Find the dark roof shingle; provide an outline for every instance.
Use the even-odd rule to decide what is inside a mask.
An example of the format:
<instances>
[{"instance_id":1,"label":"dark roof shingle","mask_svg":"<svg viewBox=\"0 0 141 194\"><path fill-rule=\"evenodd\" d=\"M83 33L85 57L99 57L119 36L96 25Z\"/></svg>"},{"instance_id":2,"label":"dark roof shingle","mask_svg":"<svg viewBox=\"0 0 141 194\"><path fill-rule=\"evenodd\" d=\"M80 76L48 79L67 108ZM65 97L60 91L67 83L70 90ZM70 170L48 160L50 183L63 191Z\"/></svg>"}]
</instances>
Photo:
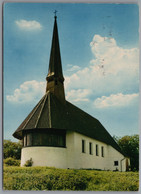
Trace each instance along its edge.
<instances>
[{"instance_id":1,"label":"dark roof shingle","mask_svg":"<svg viewBox=\"0 0 141 194\"><path fill-rule=\"evenodd\" d=\"M65 103L61 103L52 93L48 92L47 92L31 112L18 128L14 133L13 136L19 139L22 139L22 131L32 129L32 130L37 129L61 129L59 130L63 129L77 132L105 143L112 146L113 147L117 150L122 153L121 150L117 144L111 136L99 121L95 118L91 116L87 113L83 111L69 102L67 100Z\"/></svg>"}]
</instances>

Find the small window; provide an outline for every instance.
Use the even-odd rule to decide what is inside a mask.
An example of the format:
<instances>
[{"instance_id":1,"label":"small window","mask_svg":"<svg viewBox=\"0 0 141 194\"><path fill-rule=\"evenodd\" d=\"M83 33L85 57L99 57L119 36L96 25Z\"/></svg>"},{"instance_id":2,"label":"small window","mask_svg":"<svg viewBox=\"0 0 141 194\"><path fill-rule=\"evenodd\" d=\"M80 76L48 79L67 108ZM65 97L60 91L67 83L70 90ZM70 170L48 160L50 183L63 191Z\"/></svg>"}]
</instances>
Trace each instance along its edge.
<instances>
[{"instance_id":1,"label":"small window","mask_svg":"<svg viewBox=\"0 0 141 194\"><path fill-rule=\"evenodd\" d=\"M27 143L26 141L27 145L25 146L32 146L32 135L33 134L29 133L27 135Z\"/></svg>"},{"instance_id":2,"label":"small window","mask_svg":"<svg viewBox=\"0 0 141 194\"><path fill-rule=\"evenodd\" d=\"M101 156L104 157L104 147L102 145L101 150Z\"/></svg>"},{"instance_id":3,"label":"small window","mask_svg":"<svg viewBox=\"0 0 141 194\"><path fill-rule=\"evenodd\" d=\"M118 166L118 161L114 161L114 166Z\"/></svg>"},{"instance_id":4,"label":"small window","mask_svg":"<svg viewBox=\"0 0 141 194\"><path fill-rule=\"evenodd\" d=\"M92 155L93 154L92 151L92 143L90 141L89 146L89 154Z\"/></svg>"},{"instance_id":5,"label":"small window","mask_svg":"<svg viewBox=\"0 0 141 194\"><path fill-rule=\"evenodd\" d=\"M82 153L85 153L85 140L82 140Z\"/></svg>"},{"instance_id":6,"label":"small window","mask_svg":"<svg viewBox=\"0 0 141 194\"><path fill-rule=\"evenodd\" d=\"M99 155L98 150L98 144L96 144L96 156L98 156Z\"/></svg>"},{"instance_id":7,"label":"small window","mask_svg":"<svg viewBox=\"0 0 141 194\"><path fill-rule=\"evenodd\" d=\"M24 147L28 146L27 145L27 137L25 133L24 138Z\"/></svg>"}]
</instances>

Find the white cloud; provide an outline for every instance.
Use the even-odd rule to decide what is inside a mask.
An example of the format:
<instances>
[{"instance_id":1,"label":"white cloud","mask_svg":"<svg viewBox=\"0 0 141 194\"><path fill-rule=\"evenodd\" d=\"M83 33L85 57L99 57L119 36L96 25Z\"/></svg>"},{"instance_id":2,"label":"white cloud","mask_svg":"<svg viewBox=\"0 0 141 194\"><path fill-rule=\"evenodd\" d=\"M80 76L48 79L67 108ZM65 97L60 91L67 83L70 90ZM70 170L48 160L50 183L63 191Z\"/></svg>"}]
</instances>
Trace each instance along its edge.
<instances>
[{"instance_id":1,"label":"white cloud","mask_svg":"<svg viewBox=\"0 0 141 194\"><path fill-rule=\"evenodd\" d=\"M102 108L117 107L121 107L128 106L135 102L137 102L139 96L140 95L136 93L132 94L125 94L125 95L121 93L117 93L119 94L112 94L109 96L102 96L101 98L97 98L94 102L94 106L97 108Z\"/></svg>"},{"instance_id":2,"label":"white cloud","mask_svg":"<svg viewBox=\"0 0 141 194\"><path fill-rule=\"evenodd\" d=\"M80 67L76 65L68 64L67 67L68 67L67 71L72 72L72 71L76 71L80 70Z\"/></svg>"},{"instance_id":3,"label":"white cloud","mask_svg":"<svg viewBox=\"0 0 141 194\"><path fill-rule=\"evenodd\" d=\"M92 42L90 43L91 49L93 53L96 58L96 60L92 60L91 63L92 64L100 65L104 68L105 74L112 74L117 75L122 72L126 72L130 75L133 76L137 73L139 65L139 50L136 48L128 49L124 49L120 47L117 46L116 41L112 38L102 37L98 35L95 35Z\"/></svg>"},{"instance_id":4,"label":"white cloud","mask_svg":"<svg viewBox=\"0 0 141 194\"><path fill-rule=\"evenodd\" d=\"M138 86L139 82L139 49L137 48L125 49L118 46L114 38L102 37L99 35L95 35L91 43L90 44L92 52L95 58L91 60L88 66L74 73L70 76L65 76L65 85L67 92L73 89L77 90L78 89L87 89L91 90L94 95L109 95L112 93L121 93L119 92L128 93L132 93L132 90L136 90Z\"/></svg>"},{"instance_id":5,"label":"white cloud","mask_svg":"<svg viewBox=\"0 0 141 194\"><path fill-rule=\"evenodd\" d=\"M36 101L40 99L45 93L45 82L38 82L34 80L30 81L27 81L20 85L20 86L17 90L16 88L13 95L7 95L6 97L9 102L20 103L24 103Z\"/></svg>"},{"instance_id":6,"label":"white cloud","mask_svg":"<svg viewBox=\"0 0 141 194\"><path fill-rule=\"evenodd\" d=\"M71 90L67 92L66 98L68 101L75 102L84 102L82 101L88 102L89 100L89 95L91 94L90 90L86 89L80 89L76 90Z\"/></svg>"},{"instance_id":7,"label":"white cloud","mask_svg":"<svg viewBox=\"0 0 141 194\"><path fill-rule=\"evenodd\" d=\"M16 20L15 22L17 26L21 29L26 30L41 30L42 29L42 25L38 22L34 20L30 21L24 20Z\"/></svg>"}]
</instances>

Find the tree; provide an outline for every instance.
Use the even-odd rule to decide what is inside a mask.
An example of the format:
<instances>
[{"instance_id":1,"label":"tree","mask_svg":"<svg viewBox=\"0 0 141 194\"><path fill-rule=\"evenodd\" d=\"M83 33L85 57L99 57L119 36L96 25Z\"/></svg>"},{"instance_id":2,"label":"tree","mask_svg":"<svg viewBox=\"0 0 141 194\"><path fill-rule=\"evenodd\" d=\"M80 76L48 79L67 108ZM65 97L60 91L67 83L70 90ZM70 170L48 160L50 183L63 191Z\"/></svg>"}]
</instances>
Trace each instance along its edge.
<instances>
[{"instance_id":1,"label":"tree","mask_svg":"<svg viewBox=\"0 0 141 194\"><path fill-rule=\"evenodd\" d=\"M117 137L115 136L113 137L117 143L120 147L123 152L127 156L130 158L131 168L131 170L139 170L139 135L133 135L131 136Z\"/></svg>"},{"instance_id":2,"label":"tree","mask_svg":"<svg viewBox=\"0 0 141 194\"><path fill-rule=\"evenodd\" d=\"M4 140L3 145L3 149L4 159L11 157L16 159L20 159L21 157L21 151L22 145L21 141L17 142L13 142L10 140Z\"/></svg>"}]
</instances>

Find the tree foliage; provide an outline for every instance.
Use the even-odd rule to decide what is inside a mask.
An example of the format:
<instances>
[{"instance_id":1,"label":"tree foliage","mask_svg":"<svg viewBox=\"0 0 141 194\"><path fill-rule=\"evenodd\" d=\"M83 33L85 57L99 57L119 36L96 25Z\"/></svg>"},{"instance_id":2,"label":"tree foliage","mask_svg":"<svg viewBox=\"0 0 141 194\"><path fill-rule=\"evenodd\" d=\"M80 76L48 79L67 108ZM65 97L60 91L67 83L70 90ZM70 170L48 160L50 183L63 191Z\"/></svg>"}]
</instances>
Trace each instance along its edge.
<instances>
[{"instance_id":1,"label":"tree foliage","mask_svg":"<svg viewBox=\"0 0 141 194\"><path fill-rule=\"evenodd\" d=\"M139 170L139 135L132 135L132 136L116 137L114 136L115 141L117 142L121 149L126 155L127 156L130 158L131 166L131 170Z\"/></svg>"},{"instance_id":2,"label":"tree foliage","mask_svg":"<svg viewBox=\"0 0 141 194\"><path fill-rule=\"evenodd\" d=\"M10 140L4 140L3 145L3 149L4 159L11 157L12 158L16 159L20 159L21 157L21 151L22 145L21 141L17 142L13 142Z\"/></svg>"}]
</instances>

